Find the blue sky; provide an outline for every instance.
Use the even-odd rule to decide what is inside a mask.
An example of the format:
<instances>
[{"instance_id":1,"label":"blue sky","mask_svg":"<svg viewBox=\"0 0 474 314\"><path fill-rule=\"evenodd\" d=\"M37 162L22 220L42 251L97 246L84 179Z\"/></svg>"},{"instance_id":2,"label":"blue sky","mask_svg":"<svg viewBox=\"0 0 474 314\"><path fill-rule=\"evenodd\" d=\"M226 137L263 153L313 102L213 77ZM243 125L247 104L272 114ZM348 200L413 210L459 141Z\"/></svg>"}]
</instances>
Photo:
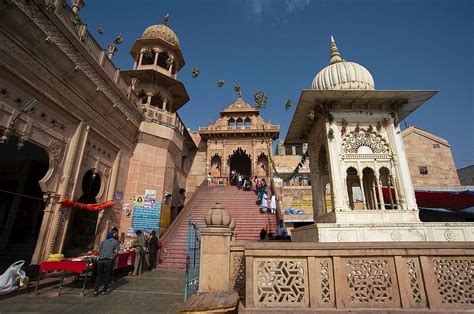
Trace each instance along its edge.
<instances>
[{"instance_id":1,"label":"blue sky","mask_svg":"<svg viewBox=\"0 0 474 314\"><path fill-rule=\"evenodd\" d=\"M264 118L281 125L281 138L285 137L301 89L310 88L312 79L329 62L329 40L332 33L344 59L362 64L372 73L377 89L429 89L440 90L439 94L410 116L406 122L424 129L450 141L457 168L474 164L474 78L474 36L474 1L383 0L331 0L162 0L103 0L87 2L80 15L104 48L120 32L125 39L114 58L114 63L122 69L132 68L133 62L128 51L147 26L160 23L166 13L170 14L169 25L178 35L186 64L177 77L184 83L192 100L178 112L188 127L194 130L217 118L220 111L234 99L233 82L240 82L244 99L253 103L253 94L260 89L269 94L269 104L262 112ZM200 68L200 76L192 79L190 70L194 67ZM283 108L287 99L291 99L294 105L287 113ZM97 26L104 26L104 36L96 33ZM216 87L219 78L226 80L223 88Z\"/></svg>"}]
</instances>

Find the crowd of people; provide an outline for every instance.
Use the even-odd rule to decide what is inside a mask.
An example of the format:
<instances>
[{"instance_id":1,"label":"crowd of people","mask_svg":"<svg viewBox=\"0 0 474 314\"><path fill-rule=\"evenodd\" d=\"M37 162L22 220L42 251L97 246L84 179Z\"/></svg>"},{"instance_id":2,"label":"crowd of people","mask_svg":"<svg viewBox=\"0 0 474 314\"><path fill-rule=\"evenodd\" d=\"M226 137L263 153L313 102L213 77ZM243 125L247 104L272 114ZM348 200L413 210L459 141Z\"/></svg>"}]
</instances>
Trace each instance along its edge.
<instances>
[{"instance_id":1,"label":"crowd of people","mask_svg":"<svg viewBox=\"0 0 474 314\"><path fill-rule=\"evenodd\" d=\"M277 202L278 200L274 192L269 196L267 192L267 184L264 178L259 179L256 175L254 179L255 187L255 191L257 195L257 203L260 207L261 212L265 213L276 214Z\"/></svg>"},{"instance_id":2,"label":"crowd of people","mask_svg":"<svg viewBox=\"0 0 474 314\"><path fill-rule=\"evenodd\" d=\"M108 290L111 280L115 260L120 250L121 241L119 239L118 230L115 226L107 236L108 237L99 244L99 256L97 264L97 273L94 286L94 295L105 294L109 294ZM156 231L154 229L149 233L143 233L140 229L135 232L136 237L132 242L131 247L135 252L135 262L132 270L129 274L131 276L137 276L141 274L146 270L150 271L157 267L157 261L161 262L159 253L162 248L162 244ZM103 289L99 293L99 289L103 282Z\"/></svg>"},{"instance_id":3,"label":"crowd of people","mask_svg":"<svg viewBox=\"0 0 474 314\"><path fill-rule=\"evenodd\" d=\"M240 190L250 191L252 188L252 183L250 179L250 177L244 175L234 170L231 171L230 180L230 184L235 186Z\"/></svg>"}]
</instances>

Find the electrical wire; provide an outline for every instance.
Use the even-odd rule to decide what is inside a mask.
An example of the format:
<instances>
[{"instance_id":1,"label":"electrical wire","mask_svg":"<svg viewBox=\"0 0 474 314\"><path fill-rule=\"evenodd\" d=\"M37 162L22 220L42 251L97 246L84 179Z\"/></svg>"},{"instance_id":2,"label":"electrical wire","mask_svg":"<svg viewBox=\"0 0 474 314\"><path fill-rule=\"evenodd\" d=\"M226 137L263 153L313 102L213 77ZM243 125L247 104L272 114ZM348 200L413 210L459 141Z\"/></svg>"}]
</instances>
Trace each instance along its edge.
<instances>
[{"instance_id":1,"label":"electrical wire","mask_svg":"<svg viewBox=\"0 0 474 314\"><path fill-rule=\"evenodd\" d=\"M44 199L42 198L40 198L24 194L13 192L5 190L0 190L0 193L12 194L13 195L29 198L37 200L44 201Z\"/></svg>"}]
</instances>

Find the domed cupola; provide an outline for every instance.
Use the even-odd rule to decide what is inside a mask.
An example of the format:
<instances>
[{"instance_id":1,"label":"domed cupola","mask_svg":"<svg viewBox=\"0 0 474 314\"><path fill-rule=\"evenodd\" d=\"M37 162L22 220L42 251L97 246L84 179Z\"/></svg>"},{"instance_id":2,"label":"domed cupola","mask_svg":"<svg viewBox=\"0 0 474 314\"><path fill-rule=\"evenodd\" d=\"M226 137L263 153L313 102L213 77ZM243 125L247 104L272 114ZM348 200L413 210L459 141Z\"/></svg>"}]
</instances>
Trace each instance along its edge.
<instances>
[{"instance_id":1,"label":"domed cupola","mask_svg":"<svg viewBox=\"0 0 474 314\"><path fill-rule=\"evenodd\" d=\"M367 69L361 65L353 62L349 62L342 59L333 37L331 35L330 60L330 64L319 72L313 80L312 85L312 89L325 90L374 90L375 88L373 77Z\"/></svg>"},{"instance_id":2,"label":"domed cupola","mask_svg":"<svg viewBox=\"0 0 474 314\"><path fill-rule=\"evenodd\" d=\"M156 25L152 25L147 28L144 32L142 36L143 39L155 39L160 38L172 44L177 47L179 47L179 40L177 36L171 28L170 28L165 24L160 24Z\"/></svg>"}]
</instances>

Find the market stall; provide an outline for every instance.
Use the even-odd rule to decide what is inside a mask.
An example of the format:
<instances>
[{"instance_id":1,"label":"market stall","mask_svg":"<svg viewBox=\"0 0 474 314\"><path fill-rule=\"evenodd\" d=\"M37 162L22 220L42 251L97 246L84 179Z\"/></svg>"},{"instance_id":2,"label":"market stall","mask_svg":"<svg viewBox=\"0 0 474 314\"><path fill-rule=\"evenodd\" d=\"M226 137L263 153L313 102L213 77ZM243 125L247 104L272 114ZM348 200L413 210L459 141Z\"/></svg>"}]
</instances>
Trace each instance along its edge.
<instances>
[{"instance_id":1,"label":"market stall","mask_svg":"<svg viewBox=\"0 0 474 314\"><path fill-rule=\"evenodd\" d=\"M68 273L76 275L76 278L83 277L84 279L83 285L80 296L85 296L84 290L86 286L88 277L94 278L96 263L97 265L98 252L90 252L81 256L67 259L55 260L55 259L42 262L40 266L38 278L35 290L35 294L36 296L41 276L49 272L61 272L61 278L58 289L57 295L60 295L64 279ZM128 249L124 249L120 251L115 260L115 265L114 270L119 269L124 269L134 265L135 258L135 254L134 250Z\"/></svg>"}]
</instances>

